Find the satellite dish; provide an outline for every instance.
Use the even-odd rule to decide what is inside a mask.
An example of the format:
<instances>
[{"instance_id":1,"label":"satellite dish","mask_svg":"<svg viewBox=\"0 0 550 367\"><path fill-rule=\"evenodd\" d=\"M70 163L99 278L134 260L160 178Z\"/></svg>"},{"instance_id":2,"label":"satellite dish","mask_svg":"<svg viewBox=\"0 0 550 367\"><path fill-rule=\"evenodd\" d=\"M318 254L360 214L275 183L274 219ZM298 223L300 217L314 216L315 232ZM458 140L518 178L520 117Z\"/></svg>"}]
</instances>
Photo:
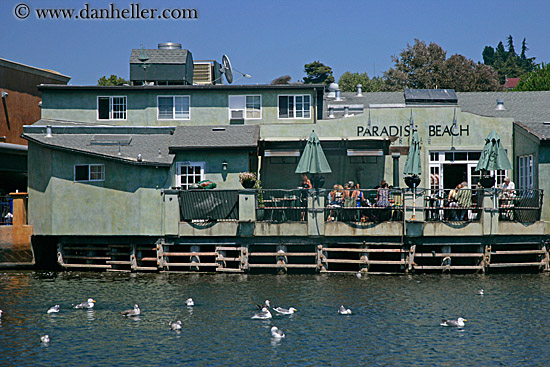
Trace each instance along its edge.
<instances>
[{"instance_id":1,"label":"satellite dish","mask_svg":"<svg viewBox=\"0 0 550 367\"><path fill-rule=\"evenodd\" d=\"M225 77L229 85L233 82L233 73L231 64L227 55L223 55L222 58L222 68L221 72L225 74Z\"/></svg>"}]
</instances>

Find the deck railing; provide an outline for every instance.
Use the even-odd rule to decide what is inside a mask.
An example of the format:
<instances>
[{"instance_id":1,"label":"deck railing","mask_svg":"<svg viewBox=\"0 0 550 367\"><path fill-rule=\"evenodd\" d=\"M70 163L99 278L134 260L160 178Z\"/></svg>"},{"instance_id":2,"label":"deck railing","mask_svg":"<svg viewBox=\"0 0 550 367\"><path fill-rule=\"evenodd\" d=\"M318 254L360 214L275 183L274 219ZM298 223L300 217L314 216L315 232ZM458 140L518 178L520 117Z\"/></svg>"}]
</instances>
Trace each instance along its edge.
<instances>
[{"instance_id":1,"label":"deck railing","mask_svg":"<svg viewBox=\"0 0 550 367\"><path fill-rule=\"evenodd\" d=\"M256 215L257 221L282 222L301 222L306 220L307 200L308 191L301 189L288 190L278 189L259 189L256 194Z\"/></svg>"},{"instance_id":2,"label":"deck railing","mask_svg":"<svg viewBox=\"0 0 550 367\"><path fill-rule=\"evenodd\" d=\"M9 196L0 196L0 225L12 225L13 223L13 199Z\"/></svg>"},{"instance_id":3,"label":"deck railing","mask_svg":"<svg viewBox=\"0 0 550 367\"><path fill-rule=\"evenodd\" d=\"M425 217L425 221L479 221L481 218L483 198L483 189L469 189L463 188L454 193L453 190L419 190L424 201Z\"/></svg>"},{"instance_id":4,"label":"deck railing","mask_svg":"<svg viewBox=\"0 0 550 367\"><path fill-rule=\"evenodd\" d=\"M339 190L337 195L334 191L322 190L316 193L325 196L324 217L325 221L358 222L373 222L402 221L405 215L404 210L408 211L414 206L417 213L423 211L425 220L430 222L479 221L485 209L499 211L499 220L529 223L541 220L543 197L543 190L516 190L509 192L498 189L461 189L456 200L450 198L451 190L428 190L420 188L416 190L416 196L413 201L411 189L388 189L387 193L372 189L366 190ZM239 190L200 190L179 191L180 220L185 222L198 221L239 221ZM303 222L307 221L308 205L308 190L260 189L255 191L255 201L256 221L277 223L288 222ZM483 208L483 197L492 197L494 204L489 208ZM2 201L2 208L6 208L6 201Z\"/></svg>"},{"instance_id":5,"label":"deck railing","mask_svg":"<svg viewBox=\"0 0 550 367\"><path fill-rule=\"evenodd\" d=\"M496 193L498 199L499 215L500 213L499 219L505 221L528 222L534 222L540 220L543 199L543 194L542 190L527 189L505 190L498 189Z\"/></svg>"},{"instance_id":6,"label":"deck railing","mask_svg":"<svg viewBox=\"0 0 550 367\"><path fill-rule=\"evenodd\" d=\"M386 189L380 192L375 189L360 190L344 189L338 189L327 192L325 212L325 220L329 222L333 221L354 222L372 222L399 221L403 221L403 191L398 189Z\"/></svg>"},{"instance_id":7,"label":"deck railing","mask_svg":"<svg viewBox=\"0 0 550 367\"><path fill-rule=\"evenodd\" d=\"M180 221L205 221L209 222L214 221L237 221L239 218L239 199L237 190L217 190L197 189L195 190L183 190L179 191L180 216Z\"/></svg>"}]
</instances>

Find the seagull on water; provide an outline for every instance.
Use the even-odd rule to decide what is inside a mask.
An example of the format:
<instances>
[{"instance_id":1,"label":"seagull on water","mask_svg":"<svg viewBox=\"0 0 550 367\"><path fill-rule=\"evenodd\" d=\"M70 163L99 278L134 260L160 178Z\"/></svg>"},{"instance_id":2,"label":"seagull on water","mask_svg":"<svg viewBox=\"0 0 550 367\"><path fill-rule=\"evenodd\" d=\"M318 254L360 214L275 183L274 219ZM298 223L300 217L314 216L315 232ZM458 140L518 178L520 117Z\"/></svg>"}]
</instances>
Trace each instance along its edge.
<instances>
[{"instance_id":1,"label":"seagull on water","mask_svg":"<svg viewBox=\"0 0 550 367\"><path fill-rule=\"evenodd\" d=\"M286 315L290 315L297 311L298 310L293 307L288 308L288 309L280 307L274 307L273 310L280 314Z\"/></svg>"},{"instance_id":2,"label":"seagull on water","mask_svg":"<svg viewBox=\"0 0 550 367\"><path fill-rule=\"evenodd\" d=\"M351 309L347 309L342 305L341 305L338 311L339 314L344 315L351 315L352 313Z\"/></svg>"},{"instance_id":3,"label":"seagull on water","mask_svg":"<svg viewBox=\"0 0 550 367\"><path fill-rule=\"evenodd\" d=\"M484 295L484 290L483 289L479 289L477 292L478 295Z\"/></svg>"},{"instance_id":4,"label":"seagull on water","mask_svg":"<svg viewBox=\"0 0 550 367\"><path fill-rule=\"evenodd\" d=\"M457 327L461 328L465 326L465 323L467 320L461 317L460 317L456 320L441 320L443 321L439 324L442 326L448 326Z\"/></svg>"},{"instance_id":5,"label":"seagull on water","mask_svg":"<svg viewBox=\"0 0 550 367\"><path fill-rule=\"evenodd\" d=\"M122 316L128 317L132 317L139 316L141 312L139 306L136 304L135 304L133 309L126 310L121 312Z\"/></svg>"},{"instance_id":6,"label":"seagull on water","mask_svg":"<svg viewBox=\"0 0 550 367\"><path fill-rule=\"evenodd\" d=\"M49 343L50 341L49 335L45 334L47 335L42 335L40 338L41 342L44 343Z\"/></svg>"},{"instance_id":7,"label":"seagull on water","mask_svg":"<svg viewBox=\"0 0 550 367\"><path fill-rule=\"evenodd\" d=\"M171 321L169 322L169 326L170 326L172 330L177 331L182 329L182 322L179 320L173 322Z\"/></svg>"},{"instance_id":8,"label":"seagull on water","mask_svg":"<svg viewBox=\"0 0 550 367\"><path fill-rule=\"evenodd\" d=\"M265 300L263 305L256 304L256 307L261 310L263 310L265 308L270 309L268 308L272 308L271 307L270 301L266 299L267 300Z\"/></svg>"},{"instance_id":9,"label":"seagull on water","mask_svg":"<svg viewBox=\"0 0 550 367\"><path fill-rule=\"evenodd\" d=\"M263 307L261 311L252 316L252 319L268 319L272 318L272 315L267 307Z\"/></svg>"},{"instance_id":10,"label":"seagull on water","mask_svg":"<svg viewBox=\"0 0 550 367\"><path fill-rule=\"evenodd\" d=\"M54 305L56 306L53 306L49 309L48 309L47 313L58 313L60 310L60 306L58 305Z\"/></svg>"},{"instance_id":11,"label":"seagull on water","mask_svg":"<svg viewBox=\"0 0 550 367\"><path fill-rule=\"evenodd\" d=\"M285 337L285 336L284 332L275 326L274 325L271 329L271 333L273 338L280 339Z\"/></svg>"},{"instance_id":12,"label":"seagull on water","mask_svg":"<svg viewBox=\"0 0 550 367\"><path fill-rule=\"evenodd\" d=\"M3 311L1 309L0 311L0 319L2 316Z\"/></svg>"},{"instance_id":13,"label":"seagull on water","mask_svg":"<svg viewBox=\"0 0 550 367\"><path fill-rule=\"evenodd\" d=\"M195 305L193 299L191 298L189 298L185 301L185 305L189 307L191 307Z\"/></svg>"},{"instance_id":14,"label":"seagull on water","mask_svg":"<svg viewBox=\"0 0 550 367\"><path fill-rule=\"evenodd\" d=\"M91 309L94 307L94 303L97 302L91 298L90 298L85 302L83 302L79 304L75 305L73 303L74 308L77 309Z\"/></svg>"}]
</instances>

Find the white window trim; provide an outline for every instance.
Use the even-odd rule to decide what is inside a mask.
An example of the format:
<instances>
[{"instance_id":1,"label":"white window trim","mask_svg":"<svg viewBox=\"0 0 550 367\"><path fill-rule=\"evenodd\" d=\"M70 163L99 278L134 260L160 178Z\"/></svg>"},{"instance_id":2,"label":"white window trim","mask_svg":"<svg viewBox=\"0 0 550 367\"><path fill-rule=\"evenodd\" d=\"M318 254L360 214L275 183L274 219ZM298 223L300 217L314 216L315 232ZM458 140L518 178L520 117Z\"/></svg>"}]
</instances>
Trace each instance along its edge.
<instances>
[{"instance_id":1,"label":"white window trim","mask_svg":"<svg viewBox=\"0 0 550 367\"><path fill-rule=\"evenodd\" d=\"M175 182L175 186L179 188L182 185L181 180L181 175L178 173L181 171L181 167L184 166L199 166L201 167L201 171L200 175L201 177L200 181L204 180L205 178L205 174L206 162L197 162L183 161L181 162L176 162Z\"/></svg>"},{"instance_id":2,"label":"white window trim","mask_svg":"<svg viewBox=\"0 0 550 367\"><path fill-rule=\"evenodd\" d=\"M191 118L191 99L190 95L158 95L157 98L157 120L165 121L184 120L190 120ZM190 117L181 119L179 118L175 118L175 97L187 97L189 101L189 116ZM161 97L172 97L173 101L173 118L160 118L159 101L160 96Z\"/></svg>"},{"instance_id":3,"label":"white window trim","mask_svg":"<svg viewBox=\"0 0 550 367\"><path fill-rule=\"evenodd\" d=\"M232 110L230 100L231 102L231 97L242 97L244 98L244 102L243 117L245 120L258 120L262 119L263 112L262 99L262 95L229 95L228 98L228 116L230 120L231 118L231 111L236 110L234 111L238 111L241 109L233 109ZM247 117L246 97L259 97L260 99L260 117L254 118L247 118Z\"/></svg>"},{"instance_id":4,"label":"white window trim","mask_svg":"<svg viewBox=\"0 0 550 367\"><path fill-rule=\"evenodd\" d=\"M312 108L313 106L313 102L312 104L313 99L311 95L309 94L281 94L277 96L277 115L278 119L283 120L292 120L296 119L303 120L311 120L313 116ZM279 113L280 109L279 102L281 96L286 97L293 97L294 101L294 117L289 117L285 118L278 116L280 115ZM309 104L310 106L309 110L310 116L311 117L296 117L296 97L298 96L308 96L310 100Z\"/></svg>"},{"instance_id":5,"label":"white window trim","mask_svg":"<svg viewBox=\"0 0 550 367\"><path fill-rule=\"evenodd\" d=\"M102 96L97 96L96 101L97 108L96 109L96 119L99 121L127 121L128 115L128 100L127 96L111 95L100 95ZM113 98L124 98L125 100L125 114L126 118L122 119L113 119L112 116L113 112L112 110ZM99 99L101 98L109 98L109 119L100 119L99 116Z\"/></svg>"},{"instance_id":6,"label":"white window trim","mask_svg":"<svg viewBox=\"0 0 550 367\"><path fill-rule=\"evenodd\" d=\"M105 168L104 164L75 164L73 168L73 178L74 182L98 182L105 181ZM87 166L88 168L88 179L86 180L76 180L76 167L79 166ZM90 179L91 173L91 168L92 166L99 167L101 167L101 172L102 178L100 179Z\"/></svg>"}]
</instances>

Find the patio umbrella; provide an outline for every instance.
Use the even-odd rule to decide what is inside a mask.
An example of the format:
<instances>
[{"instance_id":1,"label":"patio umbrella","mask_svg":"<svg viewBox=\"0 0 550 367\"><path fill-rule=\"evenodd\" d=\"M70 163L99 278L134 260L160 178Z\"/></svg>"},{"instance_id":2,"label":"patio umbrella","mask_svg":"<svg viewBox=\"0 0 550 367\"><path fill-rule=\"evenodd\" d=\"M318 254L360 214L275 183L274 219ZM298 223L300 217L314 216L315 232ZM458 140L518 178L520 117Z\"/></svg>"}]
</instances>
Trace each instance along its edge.
<instances>
[{"instance_id":1,"label":"patio umbrella","mask_svg":"<svg viewBox=\"0 0 550 367\"><path fill-rule=\"evenodd\" d=\"M308 139L299 162L295 171L295 173L308 173L313 174L326 173L330 173L332 172L322 148L318 137L314 131L310 135Z\"/></svg>"},{"instance_id":2,"label":"patio umbrella","mask_svg":"<svg viewBox=\"0 0 550 367\"><path fill-rule=\"evenodd\" d=\"M418 133L416 130L413 133L406 162L405 161L404 174L407 175L421 175L421 164L420 147L420 143Z\"/></svg>"},{"instance_id":3,"label":"patio umbrella","mask_svg":"<svg viewBox=\"0 0 550 367\"><path fill-rule=\"evenodd\" d=\"M478 171L503 170L512 169L512 166L503 147L501 145L500 141L500 137L493 129L485 139L486 142L481 154L480 158L476 167L477 172Z\"/></svg>"},{"instance_id":4,"label":"patio umbrella","mask_svg":"<svg viewBox=\"0 0 550 367\"><path fill-rule=\"evenodd\" d=\"M416 188L420 182L419 176L421 172L420 140L419 139L418 132L414 129L410 144L407 159L405 164L404 173L406 175L410 175L413 177L406 177L405 180L408 186L414 188L413 195L413 211L411 219L415 220L416 196Z\"/></svg>"}]
</instances>

